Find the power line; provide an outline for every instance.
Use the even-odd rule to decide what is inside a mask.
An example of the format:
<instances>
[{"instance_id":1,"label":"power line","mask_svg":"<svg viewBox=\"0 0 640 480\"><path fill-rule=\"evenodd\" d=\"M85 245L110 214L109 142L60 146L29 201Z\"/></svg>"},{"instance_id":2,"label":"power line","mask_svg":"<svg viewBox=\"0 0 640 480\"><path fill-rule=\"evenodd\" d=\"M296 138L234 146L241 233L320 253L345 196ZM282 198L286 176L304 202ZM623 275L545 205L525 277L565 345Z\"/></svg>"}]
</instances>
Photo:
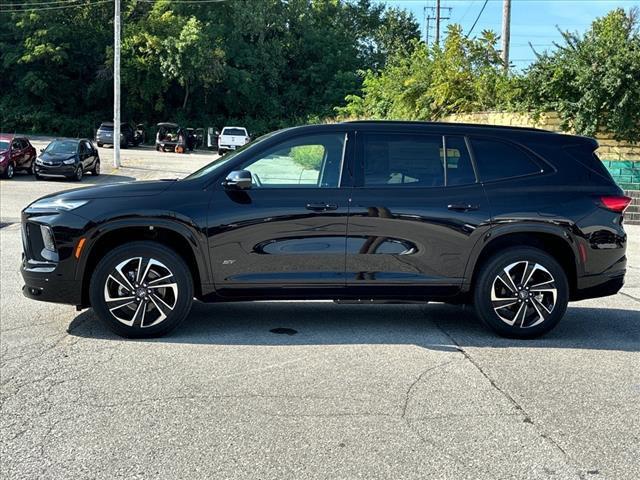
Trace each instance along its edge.
<instances>
[{"instance_id":1,"label":"power line","mask_svg":"<svg viewBox=\"0 0 640 480\"><path fill-rule=\"evenodd\" d=\"M169 2L167 3L180 4L200 4L217 3L221 3L226 1L228 0L166 0ZM151 3L155 3L158 1L156 0L136 0L140 2Z\"/></svg>"},{"instance_id":2,"label":"power line","mask_svg":"<svg viewBox=\"0 0 640 480\"><path fill-rule=\"evenodd\" d=\"M0 13L20 13L32 11L58 10L88 6L92 6L100 4L111 3L113 0L97 0L85 3L64 5L48 7L28 8L5 10L0 10Z\"/></svg>"},{"instance_id":3,"label":"power line","mask_svg":"<svg viewBox=\"0 0 640 480\"><path fill-rule=\"evenodd\" d=\"M66 4L75 3L81 0L51 0L53 1L41 2L33 2L11 3L6 3L2 4L2 7L19 7L36 6L41 5L43 6L61 4Z\"/></svg>"},{"instance_id":4,"label":"power line","mask_svg":"<svg viewBox=\"0 0 640 480\"><path fill-rule=\"evenodd\" d=\"M468 32L466 36L467 37L469 37L477 23L481 16L489 0L485 0L485 1L477 17L472 26Z\"/></svg>"}]
</instances>

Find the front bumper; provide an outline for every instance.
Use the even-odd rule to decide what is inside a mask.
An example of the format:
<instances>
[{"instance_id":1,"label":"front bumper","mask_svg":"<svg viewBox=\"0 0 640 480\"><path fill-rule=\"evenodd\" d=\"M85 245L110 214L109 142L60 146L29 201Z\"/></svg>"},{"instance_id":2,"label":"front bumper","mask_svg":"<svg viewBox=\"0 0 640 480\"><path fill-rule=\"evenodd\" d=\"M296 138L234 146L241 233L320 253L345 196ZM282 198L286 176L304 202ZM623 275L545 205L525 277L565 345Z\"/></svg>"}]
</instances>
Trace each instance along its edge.
<instances>
[{"instance_id":1,"label":"front bumper","mask_svg":"<svg viewBox=\"0 0 640 480\"><path fill-rule=\"evenodd\" d=\"M89 224L87 220L70 212L33 213L26 209L22 214L22 236L23 250L20 271L24 281L23 294L27 297L35 300L76 305L81 305L83 292L81 278L77 276L78 259L74 257L74 251L78 243L78 239L84 235ZM46 225L52 230L55 240L56 252L45 251L40 225Z\"/></svg>"},{"instance_id":2,"label":"front bumper","mask_svg":"<svg viewBox=\"0 0 640 480\"><path fill-rule=\"evenodd\" d=\"M24 296L31 299L48 302L78 305L82 304L82 287L81 282L77 281L62 280L56 277L55 273L51 272L50 274L31 271L25 268L24 263L20 270L25 283L22 290Z\"/></svg>"},{"instance_id":3,"label":"front bumper","mask_svg":"<svg viewBox=\"0 0 640 480\"><path fill-rule=\"evenodd\" d=\"M34 169L37 174L42 176L57 177L70 177L74 176L77 168L77 164L69 165L44 165L34 164Z\"/></svg>"}]
</instances>

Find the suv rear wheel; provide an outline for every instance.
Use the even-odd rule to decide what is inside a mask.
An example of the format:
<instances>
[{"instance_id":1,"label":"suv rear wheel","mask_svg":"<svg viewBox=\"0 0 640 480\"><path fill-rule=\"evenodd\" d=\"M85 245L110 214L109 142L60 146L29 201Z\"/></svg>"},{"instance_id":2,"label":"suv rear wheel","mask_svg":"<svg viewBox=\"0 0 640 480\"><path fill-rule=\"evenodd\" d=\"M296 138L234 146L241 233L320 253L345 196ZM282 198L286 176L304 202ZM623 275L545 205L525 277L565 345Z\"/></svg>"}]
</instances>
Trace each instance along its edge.
<instances>
[{"instance_id":1,"label":"suv rear wheel","mask_svg":"<svg viewBox=\"0 0 640 480\"><path fill-rule=\"evenodd\" d=\"M477 313L484 323L500 335L513 338L534 338L550 331L562 318L566 310L569 297L569 291L566 273L554 258L542 250L526 247L516 247L499 252L490 258L481 268L475 285L474 302Z\"/></svg>"},{"instance_id":2,"label":"suv rear wheel","mask_svg":"<svg viewBox=\"0 0 640 480\"><path fill-rule=\"evenodd\" d=\"M100 261L93 274L90 285L90 301L96 313L112 331L121 336L135 338L159 336L165 334L179 325L189 313L193 300L193 283L189 269L183 260L173 251L156 242L145 241L128 244L115 248Z\"/></svg>"}]
</instances>

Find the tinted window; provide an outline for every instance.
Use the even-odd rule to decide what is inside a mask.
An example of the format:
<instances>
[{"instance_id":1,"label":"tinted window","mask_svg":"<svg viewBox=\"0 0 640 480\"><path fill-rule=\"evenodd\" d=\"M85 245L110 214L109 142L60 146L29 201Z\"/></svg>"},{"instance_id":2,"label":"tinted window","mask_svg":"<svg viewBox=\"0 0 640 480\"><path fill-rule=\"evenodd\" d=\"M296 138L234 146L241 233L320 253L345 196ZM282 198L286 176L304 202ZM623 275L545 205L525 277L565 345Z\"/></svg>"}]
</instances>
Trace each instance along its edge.
<instances>
[{"instance_id":1,"label":"tinted window","mask_svg":"<svg viewBox=\"0 0 640 480\"><path fill-rule=\"evenodd\" d=\"M445 138L446 142L447 175L446 182L447 186L464 185L475 183L476 179L469 153L464 138L448 136Z\"/></svg>"},{"instance_id":2,"label":"tinted window","mask_svg":"<svg viewBox=\"0 0 640 480\"><path fill-rule=\"evenodd\" d=\"M444 157L442 136L432 135L396 134L385 135L374 134L364 134L364 186L395 186L402 185L428 187L444 185Z\"/></svg>"},{"instance_id":3,"label":"tinted window","mask_svg":"<svg viewBox=\"0 0 640 480\"><path fill-rule=\"evenodd\" d=\"M345 137L345 133L333 133L299 137L285 141L246 163L238 169L249 170L252 174L254 188L301 188L338 187L341 172Z\"/></svg>"},{"instance_id":4,"label":"tinted window","mask_svg":"<svg viewBox=\"0 0 640 480\"><path fill-rule=\"evenodd\" d=\"M224 128L222 131L222 135L231 135L235 137L246 137L247 135L247 131L243 128Z\"/></svg>"},{"instance_id":5,"label":"tinted window","mask_svg":"<svg viewBox=\"0 0 640 480\"><path fill-rule=\"evenodd\" d=\"M22 148L21 141L20 143L19 139L14 139L12 142L12 149L17 150L21 150Z\"/></svg>"},{"instance_id":6,"label":"tinted window","mask_svg":"<svg viewBox=\"0 0 640 480\"><path fill-rule=\"evenodd\" d=\"M474 153L479 175L481 181L489 181L531 174L538 172L542 169L524 151L514 145L499 141L481 138L472 138L471 142Z\"/></svg>"},{"instance_id":7,"label":"tinted window","mask_svg":"<svg viewBox=\"0 0 640 480\"><path fill-rule=\"evenodd\" d=\"M74 140L57 140L52 142L46 147L45 152L53 154L69 154L76 153L78 144L78 142Z\"/></svg>"},{"instance_id":8,"label":"tinted window","mask_svg":"<svg viewBox=\"0 0 640 480\"><path fill-rule=\"evenodd\" d=\"M241 128L224 128L222 132L222 135L231 136L247 136L247 133L245 129Z\"/></svg>"}]
</instances>

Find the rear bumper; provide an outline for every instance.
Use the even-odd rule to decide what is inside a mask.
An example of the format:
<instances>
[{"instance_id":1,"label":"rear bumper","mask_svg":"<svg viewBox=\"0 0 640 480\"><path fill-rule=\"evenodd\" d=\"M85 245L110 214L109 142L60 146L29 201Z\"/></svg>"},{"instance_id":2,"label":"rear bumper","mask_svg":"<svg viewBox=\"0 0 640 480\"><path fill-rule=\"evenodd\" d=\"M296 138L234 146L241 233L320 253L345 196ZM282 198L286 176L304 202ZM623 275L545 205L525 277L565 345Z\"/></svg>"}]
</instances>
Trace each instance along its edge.
<instances>
[{"instance_id":1,"label":"rear bumper","mask_svg":"<svg viewBox=\"0 0 640 480\"><path fill-rule=\"evenodd\" d=\"M626 256L623 256L607 270L599 274L582 276L577 279L576 289L571 296L571 300L579 300L609 296L618 293L624 284L624 280L626 272L627 262Z\"/></svg>"},{"instance_id":2,"label":"rear bumper","mask_svg":"<svg viewBox=\"0 0 640 480\"><path fill-rule=\"evenodd\" d=\"M605 277L601 278L601 282L596 285L578 290L573 294L571 299L572 301L609 296L617 294L624 285L624 274L613 277Z\"/></svg>"}]
</instances>

